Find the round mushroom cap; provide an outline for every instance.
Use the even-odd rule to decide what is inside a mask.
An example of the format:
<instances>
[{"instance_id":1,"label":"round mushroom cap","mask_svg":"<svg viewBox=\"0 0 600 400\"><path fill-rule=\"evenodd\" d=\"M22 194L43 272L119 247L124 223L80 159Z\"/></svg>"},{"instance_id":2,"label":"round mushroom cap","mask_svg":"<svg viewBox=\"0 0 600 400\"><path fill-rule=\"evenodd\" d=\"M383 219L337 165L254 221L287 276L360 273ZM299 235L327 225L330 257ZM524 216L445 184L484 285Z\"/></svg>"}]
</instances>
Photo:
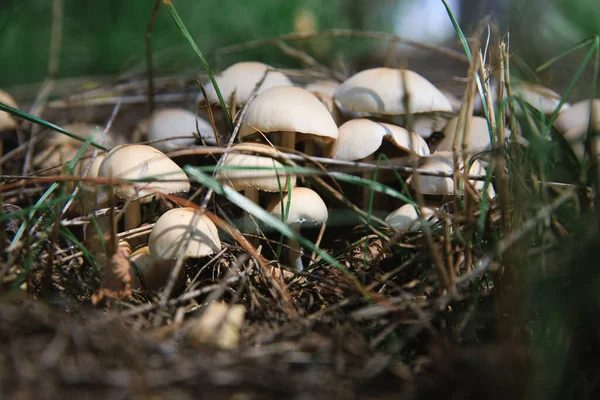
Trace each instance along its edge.
<instances>
[{"instance_id":1,"label":"round mushroom cap","mask_svg":"<svg viewBox=\"0 0 600 400\"><path fill-rule=\"evenodd\" d=\"M429 138L434 132L442 132L444 128L448 123L448 119L442 115L436 114L421 114L419 115L414 115L411 122L412 123L411 127L412 131L416 133L420 136L425 139ZM399 125L404 125L406 121L402 121Z\"/></svg>"},{"instance_id":2,"label":"round mushroom cap","mask_svg":"<svg viewBox=\"0 0 600 400\"><path fill-rule=\"evenodd\" d=\"M334 97L343 107L351 112L382 115L396 115L438 112L452 112L452 107L449 101L440 90L423 77L414 71L388 68L375 68L362 71L347 79L335 92ZM405 98L407 94L409 102L409 110L405 106Z\"/></svg>"},{"instance_id":3,"label":"round mushroom cap","mask_svg":"<svg viewBox=\"0 0 600 400\"><path fill-rule=\"evenodd\" d=\"M319 80L305 86L305 89L318 97L322 96L323 97L332 98L334 95L336 89L340 86L339 82L331 80Z\"/></svg>"},{"instance_id":4,"label":"round mushroom cap","mask_svg":"<svg viewBox=\"0 0 600 400\"><path fill-rule=\"evenodd\" d=\"M281 86L271 88L256 96L248 107L239 133L242 138L250 135L258 131L263 132L296 132L316 136L329 141L337 139L338 135L338 128L328 109L312 94L303 88L288 86Z\"/></svg>"},{"instance_id":5,"label":"round mushroom cap","mask_svg":"<svg viewBox=\"0 0 600 400\"><path fill-rule=\"evenodd\" d=\"M420 175L418 188L421 193L425 195L454 195L454 182L451 177ZM430 171L453 174L453 153L448 151L441 151L433 154L426 158L424 163L419 169ZM468 174L482 176L486 174L486 170L478 160L473 160ZM486 182L477 180L471 180L470 182L477 191L482 191ZM490 183L487 194L492 199L495 195L494 189ZM416 190L414 182L415 175L411 175L406 181ZM464 167L460 165L462 171Z\"/></svg>"},{"instance_id":6,"label":"round mushroom cap","mask_svg":"<svg viewBox=\"0 0 600 400\"><path fill-rule=\"evenodd\" d=\"M281 153L274 148L267 145L256 143L242 143L231 147L231 151L227 155L223 164L224 169L220 173L219 180L231 186L238 191L250 189L256 189L269 192L277 192L281 189L283 191L287 191L290 184L293 188L296 184L296 176L283 171L275 172L274 170L256 169L257 168L272 168L283 169L284 165L272 157L278 157ZM265 156L256 155L247 153L253 153L264 154Z\"/></svg>"},{"instance_id":7,"label":"round mushroom cap","mask_svg":"<svg viewBox=\"0 0 600 400\"><path fill-rule=\"evenodd\" d=\"M423 208L420 208L411 204L405 204L391 213L385 218L385 222L394 228L400 231L408 231L406 230L414 231L419 230L421 227L420 223L416 223L419 221L419 215L416 209L419 209L422 217L426 220L436 212L436 208L424 206Z\"/></svg>"},{"instance_id":8,"label":"round mushroom cap","mask_svg":"<svg viewBox=\"0 0 600 400\"><path fill-rule=\"evenodd\" d=\"M0 132L5 131L12 130L17 128L17 119L7 112L4 111L0 111ZM0 89L0 102L1 102L13 108L18 108L16 101L6 92Z\"/></svg>"},{"instance_id":9,"label":"round mushroom cap","mask_svg":"<svg viewBox=\"0 0 600 400\"><path fill-rule=\"evenodd\" d=\"M584 125L575 126L563 134L565 138L570 145L573 151L578 158L582 161L586 156L585 142L588 130L588 126L586 122ZM595 158L600 154L600 140L598 137L594 137L592 148L592 152ZM591 127L593 131L600 132L600 118L592 123Z\"/></svg>"},{"instance_id":10,"label":"round mushroom cap","mask_svg":"<svg viewBox=\"0 0 600 400\"><path fill-rule=\"evenodd\" d=\"M591 101L592 113L590 113L590 100L586 99L573 104L570 108L566 109L563 108L554 123L555 128L561 133L565 133L572 130L577 127L585 126L586 130L592 114L594 119L593 123L600 121L600 99L592 99Z\"/></svg>"},{"instance_id":11,"label":"round mushroom cap","mask_svg":"<svg viewBox=\"0 0 600 400\"><path fill-rule=\"evenodd\" d=\"M287 224L322 224L326 222L328 218L328 212L327 207L321 197L314 191L308 188L301 187L297 187L284 195L283 199L279 196L273 199L268 206L267 209L271 214L281 219ZM290 202L287 218L283 219L282 205L287 208L288 201ZM291 200L287 199L291 196Z\"/></svg>"},{"instance_id":12,"label":"round mushroom cap","mask_svg":"<svg viewBox=\"0 0 600 400\"><path fill-rule=\"evenodd\" d=\"M342 124L345 120L344 116L339 108L336 104L333 95L340 83L328 80L322 80L306 85L305 89L317 97L327 108L338 126Z\"/></svg>"},{"instance_id":13,"label":"round mushroom cap","mask_svg":"<svg viewBox=\"0 0 600 400\"><path fill-rule=\"evenodd\" d=\"M561 97L558 93L540 84L533 84L521 81L513 83L513 90L515 95L520 97L523 100L527 102L546 115L552 114L560 103ZM523 115L523 111L518 102L515 106L515 113ZM561 109L565 109L569 108L569 104L564 104Z\"/></svg>"},{"instance_id":14,"label":"round mushroom cap","mask_svg":"<svg viewBox=\"0 0 600 400\"><path fill-rule=\"evenodd\" d=\"M192 146L196 141L197 128L204 142L209 145L215 145L216 141L214 132L210 123L201 118L196 116L193 112L180 108L169 108L153 112L149 119L147 126L147 139L150 141L158 141L150 144L154 147L164 152L172 151ZM168 139L178 137L177 139Z\"/></svg>"},{"instance_id":15,"label":"round mushroom cap","mask_svg":"<svg viewBox=\"0 0 600 400\"><path fill-rule=\"evenodd\" d=\"M468 141L467 150L470 152L480 152L491 148L490 136L487 121L484 117L473 116L471 117L470 128L468 134ZM436 147L436 151L452 151L459 119L460 118L456 117L450 120L443 131L444 137ZM458 132L459 135L458 148L462 150L463 142L463 132ZM504 127L505 137L509 137L511 132Z\"/></svg>"},{"instance_id":16,"label":"round mushroom cap","mask_svg":"<svg viewBox=\"0 0 600 400\"><path fill-rule=\"evenodd\" d=\"M173 161L157 149L147 145L125 144L116 147L107 153L98 171L98 176L125 180L132 179L156 178L156 181L138 182L132 185L115 185L114 190L115 195L124 199L131 200L159 193L167 194L190 191L190 183L184 171Z\"/></svg>"},{"instance_id":17,"label":"round mushroom cap","mask_svg":"<svg viewBox=\"0 0 600 400\"><path fill-rule=\"evenodd\" d=\"M112 147L125 143L125 137L120 133L110 130L101 138L101 134L105 128L93 124L83 123L70 123L63 126L64 129L73 133L85 139L95 132L94 141L96 143L101 144L107 147ZM51 132L48 139L51 144L65 144L67 143L78 148L82 145L81 141L77 140L58 132L52 131Z\"/></svg>"},{"instance_id":18,"label":"round mushroom cap","mask_svg":"<svg viewBox=\"0 0 600 400\"><path fill-rule=\"evenodd\" d=\"M355 119L346 122L339 127L339 133L338 140L334 143L332 151L332 157L338 159L352 161L363 159L375 153L381 146L384 139L389 141L399 149L407 153L414 151L420 157L428 156L430 153L426 142L418 135L398 126L390 124L376 122L366 119Z\"/></svg>"},{"instance_id":19,"label":"round mushroom cap","mask_svg":"<svg viewBox=\"0 0 600 400\"><path fill-rule=\"evenodd\" d=\"M179 257L190 258L200 258L220 251L221 245L216 226L205 214L193 208L174 208L163 214L156 222L150 234L148 244L153 259L157 261L166 260L174 260Z\"/></svg>"},{"instance_id":20,"label":"round mushroom cap","mask_svg":"<svg viewBox=\"0 0 600 400\"><path fill-rule=\"evenodd\" d=\"M232 96L235 91L236 104L245 104L249 99L250 95L256 84L260 81L267 70L271 66L258 62L240 62L230 66L215 78L225 102L229 104L232 100ZM261 93L270 88L278 86L293 86L293 83L282 73L271 69L256 94ZM217 103L218 99L216 92L210 80L205 86L207 98L210 103ZM199 102L203 101L202 93L198 97Z\"/></svg>"}]
</instances>

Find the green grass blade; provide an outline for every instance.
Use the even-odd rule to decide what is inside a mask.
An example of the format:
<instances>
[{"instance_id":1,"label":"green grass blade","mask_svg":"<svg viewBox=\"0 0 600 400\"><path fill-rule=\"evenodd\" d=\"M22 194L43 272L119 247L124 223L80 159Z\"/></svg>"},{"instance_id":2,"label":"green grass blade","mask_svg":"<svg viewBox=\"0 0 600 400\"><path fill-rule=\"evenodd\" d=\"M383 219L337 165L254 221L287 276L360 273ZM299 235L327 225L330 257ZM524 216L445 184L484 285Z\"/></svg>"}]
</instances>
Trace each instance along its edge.
<instances>
[{"instance_id":1,"label":"green grass blade","mask_svg":"<svg viewBox=\"0 0 600 400\"><path fill-rule=\"evenodd\" d=\"M598 35L594 36L595 37L585 39L569 48L558 55L552 58L543 64L537 67L535 71L538 73L546 69L562 58L577 50L592 44L598 39Z\"/></svg>"},{"instance_id":2,"label":"green grass blade","mask_svg":"<svg viewBox=\"0 0 600 400\"><path fill-rule=\"evenodd\" d=\"M218 85L210 67L202 52L201 52L176 10L174 6L170 0L164 0L163 2L175 23L198 56L203 66L207 72L210 80L214 88L226 118L230 130L233 130L232 120Z\"/></svg>"},{"instance_id":3,"label":"green grass blade","mask_svg":"<svg viewBox=\"0 0 600 400\"><path fill-rule=\"evenodd\" d=\"M458 36L464 51L469 61L472 62L472 54L468 42L453 13L451 9L445 0L441 0L446 10L454 28L454 29Z\"/></svg>"}]
</instances>

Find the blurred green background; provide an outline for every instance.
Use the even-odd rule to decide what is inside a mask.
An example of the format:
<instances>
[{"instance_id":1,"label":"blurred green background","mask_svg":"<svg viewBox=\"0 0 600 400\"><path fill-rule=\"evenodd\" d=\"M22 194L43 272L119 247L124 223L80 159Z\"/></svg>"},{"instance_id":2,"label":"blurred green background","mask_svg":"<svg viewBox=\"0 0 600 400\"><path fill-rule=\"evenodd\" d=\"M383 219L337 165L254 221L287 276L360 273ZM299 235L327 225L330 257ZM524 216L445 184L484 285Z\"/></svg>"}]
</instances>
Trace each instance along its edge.
<instances>
[{"instance_id":1,"label":"blurred green background","mask_svg":"<svg viewBox=\"0 0 600 400\"><path fill-rule=\"evenodd\" d=\"M205 52L227 45L304 29L352 28L376 30L410 36L428 42L443 43L456 47L454 37L439 37L423 28L434 29L445 13L441 0L285 0L202 0L174 0L175 5L201 49ZM154 0L64 0L63 42L61 47L59 77L133 73L144 71L144 34ZM600 9L597 0L486 0L448 0L466 32L471 32L483 15L490 14L503 30L510 27L513 49L522 49L527 61L536 64L579 40L600 30ZM47 71L53 0L0 0L0 57L1 63L0 86L5 88L21 84L43 81ZM153 37L155 66L159 73L173 73L190 68L200 69L198 61L164 9L159 10ZM367 54L378 46L372 41L358 41L354 39L341 39L332 44L312 47L321 51L316 57L327 64L341 55L348 59ZM258 49L255 53L236 54L225 59L208 58L220 68L240 59L254 58L277 65L294 65L296 61L271 48Z\"/></svg>"}]
</instances>

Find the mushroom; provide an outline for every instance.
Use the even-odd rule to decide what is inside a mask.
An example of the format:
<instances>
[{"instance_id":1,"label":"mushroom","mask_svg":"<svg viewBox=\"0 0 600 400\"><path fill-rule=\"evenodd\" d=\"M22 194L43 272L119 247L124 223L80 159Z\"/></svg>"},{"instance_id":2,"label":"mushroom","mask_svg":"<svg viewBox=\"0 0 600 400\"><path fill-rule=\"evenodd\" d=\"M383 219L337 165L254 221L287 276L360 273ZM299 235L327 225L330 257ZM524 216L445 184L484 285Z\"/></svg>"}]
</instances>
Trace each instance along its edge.
<instances>
[{"instance_id":1,"label":"mushroom","mask_svg":"<svg viewBox=\"0 0 600 400\"><path fill-rule=\"evenodd\" d=\"M555 128L561 133L569 143L577 156L581 161L585 156L585 140L588 129L588 125L591 125L592 130L600 131L600 99L586 99L573 104L570 108L561 112L554 123ZM595 156L600 154L600 143L597 136L592 146L592 152Z\"/></svg>"},{"instance_id":2,"label":"mushroom","mask_svg":"<svg viewBox=\"0 0 600 400\"><path fill-rule=\"evenodd\" d=\"M298 235L302 226L313 225L324 225L328 218L328 212L327 207L319 195L311 189L302 187L296 187L286 194L281 198L277 197L271 201L267 208L270 213L279 218L293 229ZM300 245L296 240L286 239L287 243L290 248L288 252L288 259L291 265L301 272L303 268ZM290 203L289 209L287 209L289 201ZM284 214L287 210L287 216Z\"/></svg>"},{"instance_id":3,"label":"mushroom","mask_svg":"<svg viewBox=\"0 0 600 400\"><path fill-rule=\"evenodd\" d=\"M138 289L143 287L150 290L158 290L164 285L174 265L173 260L167 260L158 262L152 258L149 246L144 246L135 251L130 257L132 282L131 286L134 289Z\"/></svg>"},{"instance_id":4,"label":"mushroom","mask_svg":"<svg viewBox=\"0 0 600 400\"><path fill-rule=\"evenodd\" d=\"M0 111L0 134L3 134L4 132L13 131L17 129L18 125L17 121L9 112ZM0 102L5 104L13 108L18 108L16 101L6 92L0 89ZM0 135L0 156L4 155L4 139Z\"/></svg>"},{"instance_id":5,"label":"mushroom","mask_svg":"<svg viewBox=\"0 0 600 400\"><path fill-rule=\"evenodd\" d=\"M399 125L405 125L404 117L409 114L419 115L453 111L449 101L440 90L423 77L414 71L388 68L374 68L361 71L348 79L335 91L334 97L347 117L352 118L371 116L391 119Z\"/></svg>"},{"instance_id":6,"label":"mushroom","mask_svg":"<svg viewBox=\"0 0 600 400\"><path fill-rule=\"evenodd\" d=\"M392 227L400 231L417 231L421 229L421 225L419 219L420 214L424 220L428 220L437 211L437 207L431 207L425 206L421 208L411 204L405 204L391 213L385 218L385 222L389 224Z\"/></svg>"},{"instance_id":7,"label":"mushroom","mask_svg":"<svg viewBox=\"0 0 600 400\"><path fill-rule=\"evenodd\" d=\"M282 133L281 146L286 149L294 150L297 132L322 144L331 144L338 136L338 128L327 108L312 94L303 88L288 86L280 86L271 88L256 96L247 108L244 120L240 130L240 137L245 138L257 132L266 133L278 132ZM311 153L306 148L305 153Z\"/></svg>"},{"instance_id":8,"label":"mushroom","mask_svg":"<svg viewBox=\"0 0 600 400\"><path fill-rule=\"evenodd\" d=\"M335 91L340 85L340 83L332 80L319 80L305 86L305 89L317 97L326 107L329 111L337 125L340 126L345 120L343 115L335 103L333 95Z\"/></svg>"},{"instance_id":9,"label":"mushroom","mask_svg":"<svg viewBox=\"0 0 600 400\"><path fill-rule=\"evenodd\" d=\"M251 92L262 78L270 66L259 62L240 62L230 66L215 78L224 100L227 104L231 104L235 92L235 100L238 105L245 104L249 99ZM261 93L272 87L281 86L293 86L293 83L282 73L271 69L267 74L262 84L258 89L257 94ZM210 103L217 103L218 99L216 92L211 82L208 82L205 87L207 98ZM201 93L197 99L200 104L205 100Z\"/></svg>"},{"instance_id":10,"label":"mushroom","mask_svg":"<svg viewBox=\"0 0 600 400\"><path fill-rule=\"evenodd\" d=\"M240 330L244 323L245 312L245 308L242 304L230 305L223 302L215 302L211 303L207 306L199 317L192 319L189 323L187 333L187 338L192 346L198 347L205 346L215 346L221 349L233 349L238 347L240 338Z\"/></svg>"},{"instance_id":11,"label":"mushroom","mask_svg":"<svg viewBox=\"0 0 600 400\"><path fill-rule=\"evenodd\" d=\"M561 133L565 133L576 127L585 126L587 127L590 120L593 116L592 122L600 121L600 99L586 99L573 104L570 108L562 110L556 119L554 123L555 128Z\"/></svg>"},{"instance_id":12,"label":"mushroom","mask_svg":"<svg viewBox=\"0 0 600 400\"><path fill-rule=\"evenodd\" d=\"M332 157L336 159L351 161L361 160L366 161L370 161L374 159L374 155L382 146L384 138L395 147L395 155L389 154L389 158L408 155L413 153L420 157L424 157L429 155L429 148L423 138L401 127L395 125L377 122L366 119L355 119L346 122L339 127L339 134L338 139L334 144L332 150ZM370 192L369 188L365 187L363 191L363 207L368 204ZM365 172L362 176L366 179L372 178L373 172Z\"/></svg>"},{"instance_id":13,"label":"mushroom","mask_svg":"<svg viewBox=\"0 0 600 400\"><path fill-rule=\"evenodd\" d=\"M275 169L283 169L283 164L273 158L278 156L281 153L273 147L257 143L243 143L230 147L232 148L226 157L219 175L219 180L231 186L237 191L244 191L245 196L249 199L258 204L259 202L259 190L271 192L287 191L289 186L294 187L296 184L296 176L282 171L276 172ZM246 223L245 231L249 232L252 228ZM273 168L273 170L259 169L257 168ZM249 222L248 215L244 221ZM249 153L255 153L263 155L247 154Z\"/></svg>"},{"instance_id":14,"label":"mushroom","mask_svg":"<svg viewBox=\"0 0 600 400\"><path fill-rule=\"evenodd\" d=\"M48 138L42 141L43 148L34 158L33 162L35 166L43 170L52 169L47 172L54 173L55 168L74 158L79 150L82 144L79 140L72 138L60 133L53 131L49 133ZM81 137L86 138L94 132L97 132L94 138L95 142L111 147L125 143L125 137L121 134L112 130L107 132L103 138L99 137L102 129L95 125L84 123L74 123L70 124L66 124L62 127L66 130L74 133ZM88 149L90 154L92 149Z\"/></svg>"},{"instance_id":15,"label":"mushroom","mask_svg":"<svg viewBox=\"0 0 600 400\"><path fill-rule=\"evenodd\" d=\"M487 121L484 117L472 116L468 133L468 138L467 151L470 153L478 153L487 150L491 148L490 134ZM436 147L436 151L452 151L456 134L459 134L458 149L463 149L463 132L457 132L457 129L459 118L455 117L449 121L444 130L444 137ZM509 137L511 132L506 128L504 128L504 137Z\"/></svg>"},{"instance_id":16,"label":"mushroom","mask_svg":"<svg viewBox=\"0 0 600 400\"><path fill-rule=\"evenodd\" d=\"M175 260L181 257L186 258L201 258L220 251L221 245L216 226L205 214L193 208L185 207L172 209L163 214L156 222L150 234L148 244L152 258L156 262Z\"/></svg>"},{"instance_id":17,"label":"mushroom","mask_svg":"<svg viewBox=\"0 0 600 400\"><path fill-rule=\"evenodd\" d=\"M154 147L164 152L172 151L188 147L194 144L197 139L196 133L198 128L202 141L209 145L216 145L216 138L211 124L188 110L180 108L169 108L153 112L147 123L147 140L156 142L150 144Z\"/></svg>"},{"instance_id":18,"label":"mushroom","mask_svg":"<svg viewBox=\"0 0 600 400\"><path fill-rule=\"evenodd\" d=\"M454 194L454 183L453 178L441 176L421 175L418 176L419 181L417 186L415 182L416 174L414 174L407 179L407 183L414 189L418 189L421 194L432 196L448 196ZM454 170L453 163L453 152L441 151L435 153L424 159L424 163L419 167L422 170L452 174ZM469 175L485 175L486 171L482 164L477 160L474 159L469 170ZM469 181L476 191L482 191L485 185L484 181L474 180ZM489 198L495 197L495 191L490 183L487 194ZM462 171L464 167L460 164L460 170Z\"/></svg>"},{"instance_id":19,"label":"mushroom","mask_svg":"<svg viewBox=\"0 0 600 400\"><path fill-rule=\"evenodd\" d=\"M125 215L125 229L129 230L138 227L141 222L139 198L149 196L158 193L169 194L189 191L190 185L188 178L181 168L163 153L153 147L145 145L125 144L116 147L107 153L99 168L98 175L100 177L119 179L141 179L154 177L160 181L137 182L131 185L118 185L114 187L114 194L118 197L131 202Z\"/></svg>"},{"instance_id":20,"label":"mushroom","mask_svg":"<svg viewBox=\"0 0 600 400\"><path fill-rule=\"evenodd\" d=\"M519 97L546 115L552 115L559 104L561 99L561 95L551 89L539 84L533 84L522 81L515 81L512 86L514 95ZM517 103L515 106L515 113L521 115L525 115L520 105ZM569 104L564 103L562 107L563 110L570 108Z\"/></svg>"}]
</instances>

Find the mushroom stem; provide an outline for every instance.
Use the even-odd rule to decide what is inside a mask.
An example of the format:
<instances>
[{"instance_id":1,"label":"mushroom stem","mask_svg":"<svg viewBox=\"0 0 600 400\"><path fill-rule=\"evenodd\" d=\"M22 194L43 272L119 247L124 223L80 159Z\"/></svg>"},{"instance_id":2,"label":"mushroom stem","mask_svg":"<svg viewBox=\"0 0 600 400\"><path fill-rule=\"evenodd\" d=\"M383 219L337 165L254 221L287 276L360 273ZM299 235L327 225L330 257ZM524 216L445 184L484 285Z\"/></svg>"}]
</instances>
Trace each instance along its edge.
<instances>
[{"instance_id":1,"label":"mushroom stem","mask_svg":"<svg viewBox=\"0 0 600 400\"><path fill-rule=\"evenodd\" d=\"M287 261L291 267L298 271L302 271L304 268L302 260L302 250L299 242L295 240L290 238L286 238L286 243L288 247L287 252ZM290 227L298 236L300 233L300 224L291 224Z\"/></svg>"},{"instance_id":2,"label":"mushroom stem","mask_svg":"<svg viewBox=\"0 0 600 400\"><path fill-rule=\"evenodd\" d=\"M304 153L309 156L316 156L316 148L315 143L314 141L309 139L305 141L304 149Z\"/></svg>"},{"instance_id":3,"label":"mushroom stem","mask_svg":"<svg viewBox=\"0 0 600 400\"><path fill-rule=\"evenodd\" d=\"M255 230L254 224L249 214L245 210L244 215L244 224L243 228L245 233L253 233ZM250 188L245 190L244 194L248 199L257 204L259 204L259 190L254 188ZM251 241L255 246L257 241L253 239Z\"/></svg>"},{"instance_id":4,"label":"mushroom stem","mask_svg":"<svg viewBox=\"0 0 600 400\"><path fill-rule=\"evenodd\" d=\"M284 149L295 150L296 134L296 132L288 131L287 132L283 132L281 142L281 147Z\"/></svg>"},{"instance_id":5,"label":"mushroom stem","mask_svg":"<svg viewBox=\"0 0 600 400\"><path fill-rule=\"evenodd\" d=\"M128 207L124 210L125 224L125 231L128 231L138 227L141 225L141 204L139 199L129 201ZM130 239L130 244L133 249L141 242L139 237Z\"/></svg>"}]
</instances>

